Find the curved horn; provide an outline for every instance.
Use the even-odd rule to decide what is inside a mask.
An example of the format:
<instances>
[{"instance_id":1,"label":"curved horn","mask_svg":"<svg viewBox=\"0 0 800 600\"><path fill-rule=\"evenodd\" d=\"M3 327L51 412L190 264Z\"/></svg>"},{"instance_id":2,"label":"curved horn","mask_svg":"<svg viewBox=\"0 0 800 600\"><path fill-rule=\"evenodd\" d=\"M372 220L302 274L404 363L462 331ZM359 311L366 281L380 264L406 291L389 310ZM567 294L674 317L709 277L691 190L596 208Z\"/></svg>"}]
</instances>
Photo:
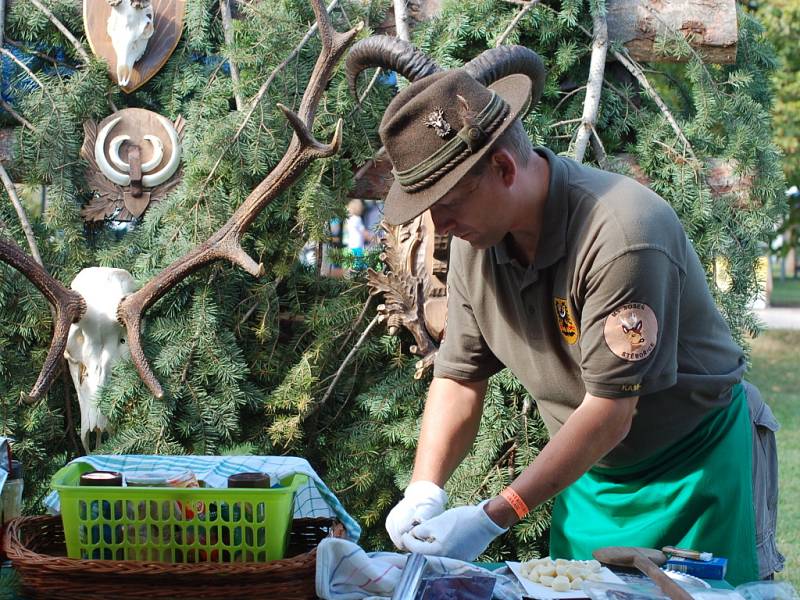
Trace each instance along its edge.
<instances>
[{"instance_id":1,"label":"curved horn","mask_svg":"<svg viewBox=\"0 0 800 600\"><path fill-rule=\"evenodd\" d=\"M159 120L166 131L172 145L172 152L168 163L160 170L155 173L143 176L141 184L145 187L154 187L161 184L171 177L178 168L181 157L181 147L177 132L171 122L163 116L158 115Z\"/></svg>"},{"instance_id":2,"label":"curved horn","mask_svg":"<svg viewBox=\"0 0 800 600\"><path fill-rule=\"evenodd\" d=\"M365 69L376 66L395 71L412 82L442 70L432 59L431 59L408 42L395 37L387 36L371 36L360 41L353 45L346 58L346 72L349 86L352 93L357 97L356 88L356 81L359 74Z\"/></svg>"},{"instance_id":3,"label":"curved horn","mask_svg":"<svg viewBox=\"0 0 800 600\"><path fill-rule=\"evenodd\" d=\"M130 173L130 165L122 160L119 153L121 145L126 141L130 140L130 136L126 135L121 135L112 139L109 148L109 156L112 162L118 169L124 173Z\"/></svg>"},{"instance_id":4,"label":"curved horn","mask_svg":"<svg viewBox=\"0 0 800 600\"><path fill-rule=\"evenodd\" d=\"M153 147L153 154L152 158L141 166L142 173L147 173L159 165L163 158L163 153L164 145L159 137L152 135L145 135L144 139L150 142Z\"/></svg>"},{"instance_id":5,"label":"curved horn","mask_svg":"<svg viewBox=\"0 0 800 600\"><path fill-rule=\"evenodd\" d=\"M101 172L112 182L122 186L128 186L130 183L130 176L124 174L116 170L109 162L105 155L104 149L105 141L111 130L123 117L116 117L103 127L99 133L95 145L95 160Z\"/></svg>"},{"instance_id":6,"label":"curved horn","mask_svg":"<svg viewBox=\"0 0 800 600\"><path fill-rule=\"evenodd\" d=\"M546 73L543 62L537 53L523 46L515 45L506 45L486 50L463 66L467 73L484 85L490 85L503 77L513 74L523 74L528 76L533 83L531 106L538 102L544 86Z\"/></svg>"}]
</instances>

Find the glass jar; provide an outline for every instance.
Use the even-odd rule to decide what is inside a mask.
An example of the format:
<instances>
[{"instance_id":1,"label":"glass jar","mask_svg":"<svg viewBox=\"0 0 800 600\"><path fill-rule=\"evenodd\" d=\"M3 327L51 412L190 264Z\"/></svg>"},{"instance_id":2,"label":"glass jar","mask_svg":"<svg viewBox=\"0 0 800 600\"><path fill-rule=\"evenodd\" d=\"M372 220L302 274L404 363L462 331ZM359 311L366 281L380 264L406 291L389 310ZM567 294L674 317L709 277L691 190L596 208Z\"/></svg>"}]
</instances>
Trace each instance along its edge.
<instances>
[{"instance_id":1,"label":"glass jar","mask_svg":"<svg viewBox=\"0 0 800 600\"><path fill-rule=\"evenodd\" d=\"M2 491L2 504L3 522L5 523L14 518L21 516L23 503L22 501L24 484L22 464L17 460L11 460L11 469Z\"/></svg>"}]
</instances>

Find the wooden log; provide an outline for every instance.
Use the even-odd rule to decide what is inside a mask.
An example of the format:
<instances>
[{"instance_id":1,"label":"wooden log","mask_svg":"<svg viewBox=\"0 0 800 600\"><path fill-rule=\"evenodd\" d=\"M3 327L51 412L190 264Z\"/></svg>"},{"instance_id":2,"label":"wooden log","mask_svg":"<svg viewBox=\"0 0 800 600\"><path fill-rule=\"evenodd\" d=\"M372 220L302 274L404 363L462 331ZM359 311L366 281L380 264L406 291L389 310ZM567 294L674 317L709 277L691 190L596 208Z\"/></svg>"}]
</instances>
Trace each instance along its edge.
<instances>
[{"instance_id":1,"label":"wooden log","mask_svg":"<svg viewBox=\"0 0 800 600\"><path fill-rule=\"evenodd\" d=\"M654 44L657 37L671 32L682 34L706 62L728 64L735 62L737 43L737 20L735 0L610 0L606 3L609 40L623 42L634 59L645 62L676 62L675 58L657 53Z\"/></svg>"}]
</instances>

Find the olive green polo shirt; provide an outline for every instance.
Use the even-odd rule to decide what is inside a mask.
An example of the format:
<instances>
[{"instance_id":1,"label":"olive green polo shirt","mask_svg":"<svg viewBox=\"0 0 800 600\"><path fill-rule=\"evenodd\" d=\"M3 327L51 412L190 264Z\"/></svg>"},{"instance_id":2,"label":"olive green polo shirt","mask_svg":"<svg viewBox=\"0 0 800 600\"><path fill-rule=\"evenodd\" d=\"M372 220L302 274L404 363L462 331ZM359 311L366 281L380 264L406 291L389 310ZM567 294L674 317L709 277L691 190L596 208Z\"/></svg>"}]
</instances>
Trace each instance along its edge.
<instances>
[{"instance_id":1,"label":"olive green polo shirt","mask_svg":"<svg viewBox=\"0 0 800 600\"><path fill-rule=\"evenodd\" d=\"M544 210L542 231L534 263L526 267L511 257L506 241L486 250L476 250L463 240L453 238L448 277L448 312L445 336L435 361L434 376L469 381L482 380L508 366L533 397L552 437L589 393L605 398L640 397L629 435L600 463L607 466L631 465L689 433L711 410L729 404L731 387L742 378L746 360L710 295L703 268L673 209L660 196L630 178L586 166L541 148L536 149L550 165L549 191Z\"/></svg>"}]
</instances>

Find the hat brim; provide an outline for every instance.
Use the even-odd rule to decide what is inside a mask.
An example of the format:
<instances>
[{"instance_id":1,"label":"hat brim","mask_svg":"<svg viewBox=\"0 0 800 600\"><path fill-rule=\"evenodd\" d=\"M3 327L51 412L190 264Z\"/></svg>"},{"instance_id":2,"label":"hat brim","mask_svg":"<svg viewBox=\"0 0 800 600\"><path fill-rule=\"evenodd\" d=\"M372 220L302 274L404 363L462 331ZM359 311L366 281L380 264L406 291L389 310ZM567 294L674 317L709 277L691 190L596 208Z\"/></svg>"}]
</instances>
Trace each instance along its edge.
<instances>
[{"instance_id":1,"label":"hat brim","mask_svg":"<svg viewBox=\"0 0 800 600\"><path fill-rule=\"evenodd\" d=\"M412 193L405 191L400 183L395 179L385 199L384 218L390 225L398 225L408 222L421 214L451 190L489 150L497 139L515 120L529 108L533 84L528 76L520 74L513 74L500 79L487 88L498 93L510 106L509 114L479 150L468 157L431 186Z\"/></svg>"}]
</instances>

